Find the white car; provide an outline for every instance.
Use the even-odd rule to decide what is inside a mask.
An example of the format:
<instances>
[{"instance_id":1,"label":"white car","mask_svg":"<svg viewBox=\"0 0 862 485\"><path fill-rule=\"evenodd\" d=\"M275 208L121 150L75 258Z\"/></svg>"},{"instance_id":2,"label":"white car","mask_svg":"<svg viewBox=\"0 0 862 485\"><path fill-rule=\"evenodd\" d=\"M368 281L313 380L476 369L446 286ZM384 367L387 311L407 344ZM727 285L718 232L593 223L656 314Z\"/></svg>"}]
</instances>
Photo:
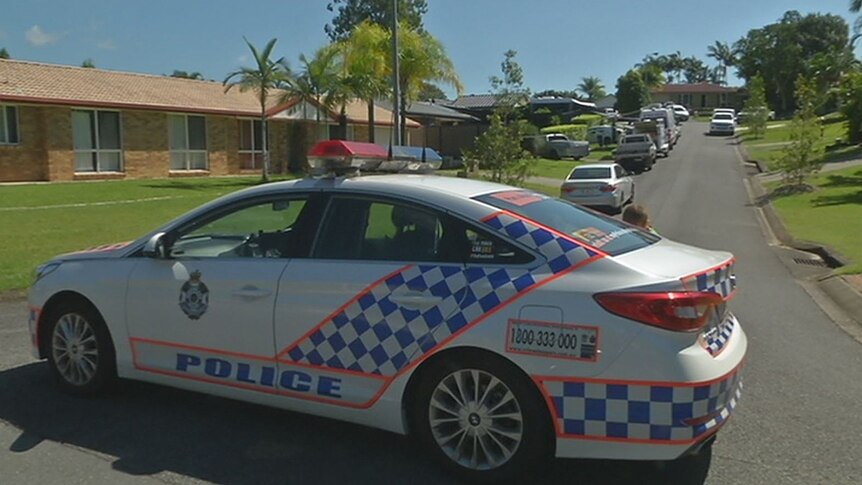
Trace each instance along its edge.
<instances>
[{"instance_id":1,"label":"white car","mask_svg":"<svg viewBox=\"0 0 862 485\"><path fill-rule=\"evenodd\" d=\"M672 107L675 116L678 121L686 121L690 118L690 114L688 110L684 106L675 104Z\"/></svg>"},{"instance_id":2,"label":"white car","mask_svg":"<svg viewBox=\"0 0 862 485\"><path fill-rule=\"evenodd\" d=\"M607 145L617 142L624 134L624 129L608 125L600 125L588 128L586 135L586 139L589 143Z\"/></svg>"},{"instance_id":3,"label":"white car","mask_svg":"<svg viewBox=\"0 0 862 485\"><path fill-rule=\"evenodd\" d=\"M648 460L671 460L708 445L739 402L747 343L745 333L726 305L735 292L733 255L679 244L567 202L526 190L475 180L430 176L397 175L348 178L314 178L261 185L217 199L134 241L58 257L40 266L29 296L32 353L45 360L62 389L87 396L105 390L118 378L141 380L333 418L415 436L431 456L463 477L492 481L515 477L546 456Z\"/></svg>"},{"instance_id":4,"label":"white car","mask_svg":"<svg viewBox=\"0 0 862 485\"><path fill-rule=\"evenodd\" d=\"M561 184L560 197L565 200L587 206L607 208L617 212L621 211L624 205L634 200L634 181L620 164L614 163L603 163L599 164L586 164L575 167L569 174L566 180Z\"/></svg>"},{"instance_id":5,"label":"white car","mask_svg":"<svg viewBox=\"0 0 862 485\"><path fill-rule=\"evenodd\" d=\"M709 130L709 134L724 135L735 135L736 124L735 117L731 113L725 112L719 112L714 114L710 122Z\"/></svg>"}]
</instances>

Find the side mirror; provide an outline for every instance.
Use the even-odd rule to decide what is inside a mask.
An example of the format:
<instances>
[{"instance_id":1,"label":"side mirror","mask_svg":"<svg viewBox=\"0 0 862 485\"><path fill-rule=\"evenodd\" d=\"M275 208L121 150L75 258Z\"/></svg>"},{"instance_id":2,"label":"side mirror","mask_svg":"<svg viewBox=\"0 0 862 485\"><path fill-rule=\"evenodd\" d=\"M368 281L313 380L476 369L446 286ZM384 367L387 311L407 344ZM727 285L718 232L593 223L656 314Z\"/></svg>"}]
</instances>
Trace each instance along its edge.
<instances>
[{"instance_id":1,"label":"side mirror","mask_svg":"<svg viewBox=\"0 0 862 485\"><path fill-rule=\"evenodd\" d=\"M145 245L142 252L145 257L157 259L167 259L168 255L166 244L166 235L163 231L152 236Z\"/></svg>"}]
</instances>

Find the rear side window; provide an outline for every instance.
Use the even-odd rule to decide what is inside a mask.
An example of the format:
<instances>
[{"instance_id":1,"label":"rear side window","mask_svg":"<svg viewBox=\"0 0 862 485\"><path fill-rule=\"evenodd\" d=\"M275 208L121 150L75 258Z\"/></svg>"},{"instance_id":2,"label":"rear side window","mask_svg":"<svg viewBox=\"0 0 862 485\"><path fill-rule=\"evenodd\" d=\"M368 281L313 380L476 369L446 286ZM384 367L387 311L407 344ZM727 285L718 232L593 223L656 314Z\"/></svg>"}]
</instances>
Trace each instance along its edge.
<instances>
[{"instance_id":1,"label":"rear side window","mask_svg":"<svg viewBox=\"0 0 862 485\"><path fill-rule=\"evenodd\" d=\"M483 195L475 198L494 207L511 212L570 236L577 240L613 256L639 249L659 241L660 237L617 220L583 208L567 201L524 190L512 190Z\"/></svg>"},{"instance_id":2,"label":"rear side window","mask_svg":"<svg viewBox=\"0 0 862 485\"><path fill-rule=\"evenodd\" d=\"M331 201L325 217L325 221L313 254L315 258L375 261L400 261L493 264L519 264L531 261L533 257L520 249L514 247L498 237L444 213L404 202L361 197L349 197L335 196Z\"/></svg>"}]
</instances>

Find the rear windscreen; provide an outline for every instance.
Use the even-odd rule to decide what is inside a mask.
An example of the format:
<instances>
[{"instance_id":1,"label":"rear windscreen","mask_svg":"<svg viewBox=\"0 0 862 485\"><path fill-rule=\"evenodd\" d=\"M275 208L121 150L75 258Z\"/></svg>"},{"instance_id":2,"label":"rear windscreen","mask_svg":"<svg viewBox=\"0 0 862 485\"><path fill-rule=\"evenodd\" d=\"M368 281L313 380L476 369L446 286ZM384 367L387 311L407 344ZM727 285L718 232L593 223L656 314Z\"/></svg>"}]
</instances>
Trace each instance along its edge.
<instances>
[{"instance_id":1,"label":"rear windscreen","mask_svg":"<svg viewBox=\"0 0 862 485\"><path fill-rule=\"evenodd\" d=\"M604 167L598 167L596 168L578 168L573 171L569 178L570 180L593 179L606 179L611 178L611 173L610 168Z\"/></svg>"},{"instance_id":2,"label":"rear windscreen","mask_svg":"<svg viewBox=\"0 0 862 485\"><path fill-rule=\"evenodd\" d=\"M475 199L500 209L508 211L572 237L577 240L613 256L645 247L659 241L660 237L646 231L563 200L526 190L510 190L479 196Z\"/></svg>"}]
</instances>

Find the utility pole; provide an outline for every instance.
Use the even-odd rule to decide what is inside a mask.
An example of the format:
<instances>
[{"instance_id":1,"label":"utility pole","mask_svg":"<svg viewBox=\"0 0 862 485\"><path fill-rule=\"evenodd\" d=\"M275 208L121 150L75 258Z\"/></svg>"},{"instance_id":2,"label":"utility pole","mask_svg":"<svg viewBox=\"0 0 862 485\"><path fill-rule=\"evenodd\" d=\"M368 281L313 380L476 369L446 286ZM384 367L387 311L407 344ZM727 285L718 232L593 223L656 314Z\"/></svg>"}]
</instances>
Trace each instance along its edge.
<instances>
[{"instance_id":1,"label":"utility pole","mask_svg":"<svg viewBox=\"0 0 862 485\"><path fill-rule=\"evenodd\" d=\"M393 61L393 92L394 96L393 105L394 120L393 127L393 144L402 145L402 139L400 118L401 114L400 97L400 85L398 37L398 19L397 6L398 0L392 0L392 8L393 12L392 19L392 39Z\"/></svg>"}]
</instances>

